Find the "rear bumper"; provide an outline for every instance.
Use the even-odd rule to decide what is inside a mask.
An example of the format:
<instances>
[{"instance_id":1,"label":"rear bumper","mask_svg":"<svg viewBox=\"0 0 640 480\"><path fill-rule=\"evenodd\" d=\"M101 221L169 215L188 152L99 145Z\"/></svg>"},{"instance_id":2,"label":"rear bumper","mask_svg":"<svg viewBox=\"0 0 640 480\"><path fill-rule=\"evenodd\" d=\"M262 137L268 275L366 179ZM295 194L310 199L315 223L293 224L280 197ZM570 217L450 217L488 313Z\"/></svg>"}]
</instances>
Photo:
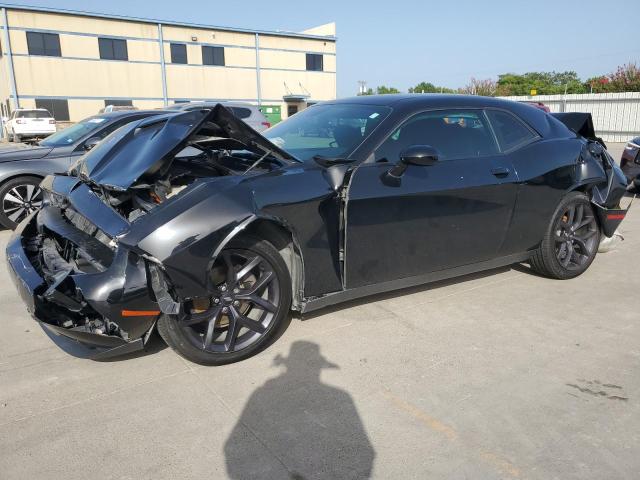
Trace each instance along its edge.
<instances>
[{"instance_id":1,"label":"rear bumper","mask_svg":"<svg viewBox=\"0 0 640 480\"><path fill-rule=\"evenodd\" d=\"M49 265L56 254L45 240L54 239L64 242L72 241L58 237L62 216L59 210L52 207L46 207L39 212L32 215L20 224L9 241L6 252L10 275L28 311L45 330L55 343L71 354L79 357L99 359L123 354L142 349L155 323L159 309L150 290L146 274L147 270L144 260L122 249L116 251L109 265L100 271L85 272L61 268L53 272L45 263L42 255L49 255ZM75 237L71 234L74 244L64 244L66 248L80 248L91 253L91 242L82 236L83 232L76 229ZM128 316L127 312L137 312L143 311L149 315ZM63 262L58 258L53 261L61 266ZM69 224L65 224L69 228L76 228Z\"/></svg>"}]
</instances>

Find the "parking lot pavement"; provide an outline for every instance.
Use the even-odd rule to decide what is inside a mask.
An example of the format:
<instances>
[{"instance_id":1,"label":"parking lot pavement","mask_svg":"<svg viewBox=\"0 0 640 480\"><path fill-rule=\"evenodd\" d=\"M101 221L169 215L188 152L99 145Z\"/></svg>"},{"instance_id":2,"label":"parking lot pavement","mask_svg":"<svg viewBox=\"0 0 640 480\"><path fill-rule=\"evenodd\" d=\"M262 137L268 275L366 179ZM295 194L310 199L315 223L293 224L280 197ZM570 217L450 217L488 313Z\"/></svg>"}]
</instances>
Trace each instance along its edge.
<instances>
[{"instance_id":1,"label":"parking lot pavement","mask_svg":"<svg viewBox=\"0 0 640 480\"><path fill-rule=\"evenodd\" d=\"M248 361L217 368L199 367L180 358L155 338L152 352L117 361L98 362L76 359L60 351L28 316L9 281L4 262L0 263L0 298L2 325L0 340L0 479L8 479L164 478L364 478L370 473L375 478L573 479L636 478L640 469L640 330L636 301L640 280L635 270L640 260L640 206L631 212L621 229L626 240L614 251L599 255L589 271L578 279L563 282L541 278L518 266L371 298L294 321L277 344ZM0 231L0 245L3 250L10 233Z\"/></svg>"}]
</instances>

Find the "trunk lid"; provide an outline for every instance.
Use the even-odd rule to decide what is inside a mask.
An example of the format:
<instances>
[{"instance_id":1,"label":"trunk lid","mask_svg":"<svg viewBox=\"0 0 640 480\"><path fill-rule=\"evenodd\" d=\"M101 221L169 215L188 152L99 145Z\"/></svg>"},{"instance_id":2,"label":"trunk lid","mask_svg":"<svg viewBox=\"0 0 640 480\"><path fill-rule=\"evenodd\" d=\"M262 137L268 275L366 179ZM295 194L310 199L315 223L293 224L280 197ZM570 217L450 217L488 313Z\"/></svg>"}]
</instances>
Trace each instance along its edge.
<instances>
[{"instance_id":1,"label":"trunk lid","mask_svg":"<svg viewBox=\"0 0 640 480\"><path fill-rule=\"evenodd\" d=\"M295 161L294 157L278 147L237 118L223 106L219 104L211 110L206 109L155 116L125 125L109 136L83 157L76 171L81 178L92 183L116 190L124 191L143 177L152 177L156 173L162 174L170 165L175 155L190 144L214 142L231 139L234 146L239 146L259 155L270 154L286 162Z\"/></svg>"}]
</instances>

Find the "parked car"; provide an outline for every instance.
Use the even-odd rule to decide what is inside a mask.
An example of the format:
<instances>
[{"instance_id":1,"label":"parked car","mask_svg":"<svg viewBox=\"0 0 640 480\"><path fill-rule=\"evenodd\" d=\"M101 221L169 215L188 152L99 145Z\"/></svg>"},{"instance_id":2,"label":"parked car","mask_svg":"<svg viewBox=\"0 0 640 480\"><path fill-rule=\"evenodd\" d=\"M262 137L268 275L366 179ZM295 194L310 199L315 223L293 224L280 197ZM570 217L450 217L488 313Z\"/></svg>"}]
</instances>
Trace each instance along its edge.
<instances>
[{"instance_id":1,"label":"parked car","mask_svg":"<svg viewBox=\"0 0 640 480\"><path fill-rule=\"evenodd\" d=\"M620 165L628 180L636 189L640 188L640 137L636 137L627 143L621 157Z\"/></svg>"},{"instance_id":2,"label":"parked car","mask_svg":"<svg viewBox=\"0 0 640 480\"><path fill-rule=\"evenodd\" d=\"M108 113L120 111L127 111L138 110L138 108L134 106L130 105L108 105L100 109L98 113L100 114L104 113Z\"/></svg>"},{"instance_id":3,"label":"parked car","mask_svg":"<svg viewBox=\"0 0 640 480\"><path fill-rule=\"evenodd\" d=\"M160 113L156 110L149 111L130 111L109 113L88 118L54 134L34 145L19 144L0 148L0 225L11 230L30 213L36 210L42 204L42 193L38 186L44 177L49 174L66 172L74 161L107 135L126 123Z\"/></svg>"},{"instance_id":4,"label":"parked car","mask_svg":"<svg viewBox=\"0 0 640 480\"><path fill-rule=\"evenodd\" d=\"M259 135L220 104L212 109L170 113L133 122L117 130L80 159L66 176L49 176L43 181L44 207L23 221L8 244L7 255L12 277L27 307L59 345L82 349L82 355L103 358L143 348L155 325L166 342L183 356L201 364L218 365L247 358L267 346L286 326L290 310L306 312L360 297L520 262L529 262L535 271L554 279L570 279L583 273L595 259L601 235L610 236L627 213L618 205L627 185L623 174L601 144L582 138L545 112L515 102L478 96L384 95L338 100L313 106ZM310 124L331 137L309 143L301 134Z\"/></svg>"},{"instance_id":5,"label":"parked car","mask_svg":"<svg viewBox=\"0 0 640 480\"><path fill-rule=\"evenodd\" d=\"M165 108L169 110L188 111L198 110L204 108L212 109L219 103L223 105L233 113L233 114L259 133L271 127L271 124L260 110L258 106L252 104L240 102L230 102L197 102L177 103Z\"/></svg>"},{"instance_id":6,"label":"parked car","mask_svg":"<svg viewBox=\"0 0 640 480\"><path fill-rule=\"evenodd\" d=\"M26 109L20 108L13 111L5 125L5 133L8 140L19 143L25 139L36 138L44 138L56 132L56 121L47 109Z\"/></svg>"},{"instance_id":7,"label":"parked car","mask_svg":"<svg viewBox=\"0 0 640 480\"><path fill-rule=\"evenodd\" d=\"M520 101L520 103L526 104L539 109L547 113L550 113L550 108L543 103L542 102L534 101Z\"/></svg>"}]
</instances>

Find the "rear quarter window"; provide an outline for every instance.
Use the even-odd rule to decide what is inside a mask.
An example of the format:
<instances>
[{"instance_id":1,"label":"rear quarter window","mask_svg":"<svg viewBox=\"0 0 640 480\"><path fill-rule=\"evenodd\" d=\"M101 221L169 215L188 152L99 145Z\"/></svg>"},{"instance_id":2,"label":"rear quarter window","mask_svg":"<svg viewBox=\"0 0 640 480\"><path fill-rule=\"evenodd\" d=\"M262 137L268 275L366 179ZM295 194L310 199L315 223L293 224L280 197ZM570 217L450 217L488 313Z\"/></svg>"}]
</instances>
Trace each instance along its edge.
<instances>
[{"instance_id":1,"label":"rear quarter window","mask_svg":"<svg viewBox=\"0 0 640 480\"><path fill-rule=\"evenodd\" d=\"M226 107L229 108L236 117L242 119L249 118L251 115L251 110L247 108L239 107Z\"/></svg>"},{"instance_id":2,"label":"rear quarter window","mask_svg":"<svg viewBox=\"0 0 640 480\"><path fill-rule=\"evenodd\" d=\"M486 112L494 131L502 152L510 151L527 144L538 138L538 135L534 132L521 120L509 113L497 110L487 110Z\"/></svg>"}]
</instances>

